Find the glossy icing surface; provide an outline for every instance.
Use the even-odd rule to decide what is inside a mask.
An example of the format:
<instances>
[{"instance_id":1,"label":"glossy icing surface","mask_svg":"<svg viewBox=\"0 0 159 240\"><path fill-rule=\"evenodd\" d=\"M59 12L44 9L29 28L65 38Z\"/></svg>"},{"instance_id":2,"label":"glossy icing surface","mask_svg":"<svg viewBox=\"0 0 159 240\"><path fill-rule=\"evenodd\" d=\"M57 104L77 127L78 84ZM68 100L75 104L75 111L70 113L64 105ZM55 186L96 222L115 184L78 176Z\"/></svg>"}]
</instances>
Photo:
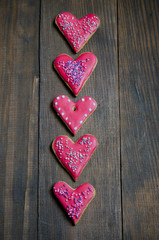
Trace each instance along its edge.
<instances>
[{"instance_id":1,"label":"glossy icing surface","mask_svg":"<svg viewBox=\"0 0 159 240\"><path fill-rule=\"evenodd\" d=\"M85 44L88 40L93 34L97 29L100 23L99 18L95 15L93 14L89 14L80 19L75 18L72 14L67 12L62 12L64 13L60 13L56 18L55 22L58 27L66 38L75 52L77 53Z\"/></svg>"},{"instance_id":2,"label":"glossy icing surface","mask_svg":"<svg viewBox=\"0 0 159 240\"><path fill-rule=\"evenodd\" d=\"M93 198L94 198L95 194L95 190L93 186L87 183L85 183L81 185L76 189L72 189L67 183L63 182L58 182L54 185L53 190L53 191L55 195L66 211L68 215L73 221L75 225L77 224L85 209Z\"/></svg>"},{"instance_id":3,"label":"glossy icing surface","mask_svg":"<svg viewBox=\"0 0 159 240\"><path fill-rule=\"evenodd\" d=\"M90 158L97 146L97 142L96 138L92 135L86 134L81 137L76 143L72 142L72 140L66 136L60 136L55 139L52 145L53 150L58 159L64 167L68 171L75 181L77 180L81 173L83 169L89 160Z\"/></svg>"},{"instance_id":4,"label":"glossy icing surface","mask_svg":"<svg viewBox=\"0 0 159 240\"><path fill-rule=\"evenodd\" d=\"M88 78L96 66L97 60L96 56L92 53L87 52L82 54L75 60L73 60L69 55L65 54L63 54L57 57L54 62L54 66L56 70L62 78L70 88L76 96L77 96L80 91Z\"/></svg>"},{"instance_id":5,"label":"glossy icing surface","mask_svg":"<svg viewBox=\"0 0 159 240\"><path fill-rule=\"evenodd\" d=\"M70 100L67 96L63 95L59 95L54 99L53 106L57 112L58 114L62 119L73 134L75 135L79 129L87 119L94 111L96 109L97 105L96 101L92 98L88 96L82 98L78 101L75 103Z\"/></svg>"}]
</instances>

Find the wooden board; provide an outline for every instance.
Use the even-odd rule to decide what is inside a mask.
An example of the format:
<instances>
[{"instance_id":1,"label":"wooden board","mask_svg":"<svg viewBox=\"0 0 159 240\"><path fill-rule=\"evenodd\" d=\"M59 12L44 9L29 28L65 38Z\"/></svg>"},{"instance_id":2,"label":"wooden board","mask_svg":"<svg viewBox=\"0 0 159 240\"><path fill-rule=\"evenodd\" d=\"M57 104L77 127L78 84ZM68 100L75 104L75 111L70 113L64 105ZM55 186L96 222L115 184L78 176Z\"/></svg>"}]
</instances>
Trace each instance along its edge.
<instances>
[{"instance_id":1,"label":"wooden board","mask_svg":"<svg viewBox=\"0 0 159 240\"><path fill-rule=\"evenodd\" d=\"M120 92L120 107L121 129L121 150L122 172L123 214L123 238L139 240L144 239L159 239L159 160L159 103L158 99L159 79L158 70L159 42L159 28L158 30L159 17L158 12L159 8L158 1L141 0L141 1L121 0L118 5L119 27L119 70Z\"/></svg>"},{"instance_id":2,"label":"wooden board","mask_svg":"<svg viewBox=\"0 0 159 240\"><path fill-rule=\"evenodd\" d=\"M0 3L0 87L0 131L1 138L0 143L0 214L0 239L37 239L37 205L38 149L38 89L39 85L38 44L38 37L39 5L39 1L29 1L25 0L15 1L2 0Z\"/></svg>"},{"instance_id":3,"label":"wooden board","mask_svg":"<svg viewBox=\"0 0 159 240\"><path fill-rule=\"evenodd\" d=\"M56 1L48 0L47 3L43 0L41 6L40 62L40 125L39 148L39 233L39 239L121 239L121 227L120 162L119 119L118 80L117 49L117 0L101 1L90 0L84 1ZM98 140L99 146L82 174L76 183L74 183L68 173L63 169L54 155L50 147L53 139L60 135L66 135L70 137L75 141L81 136L86 133L93 134ZM77 98L74 98L70 91L52 68L52 61L60 54L65 53L75 58L81 53L87 51L93 52L99 60L96 68ZM79 54L74 54L66 41L55 25L54 20L57 14L64 11L68 11L80 18L89 13L95 13L101 20L101 26L85 46ZM77 226L73 227L71 222L52 194L52 187L56 182L61 180L65 181L71 186L75 188L82 183L87 182L93 185L96 189L97 195L85 212ZM52 101L58 94L63 94L68 96L74 101L78 100L83 96L91 96L97 101L98 105L97 109L83 126L74 138L52 109Z\"/></svg>"},{"instance_id":4,"label":"wooden board","mask_svg":"<svg viewBox=\"0 0 159 240\"><path fill-rule=\"evenodd\" d=\"M0 239L30 239L60 239L65 240L82 239L109 239L159 240L159 234L159 113L159 100L158 96L159 82L158 60L159 52L159 17L158 13L159 5L157 0L101 0L97 1L83 0L46 0L17 0L13 1L1 0L0 7L0 139ZM59 163L51 149L51 143L58 135L66 135L75 141L85 133L92 134L97 138L99 145L85 169L76 183L72 179ZM68 54L74 58L87 51L93 52L98 58L97 66L79 95L76 99L52 67L53 60L62 53ZM101 19L101 25L95 34L78 54L74 53L67 42L54 24L54 20L57 14L64 11L69 11L78 18L90 13L96 14ZM92 184L95 188L97 193L95 198L85 212L77 226L74 226L52 193L52 188L55 183L61 180L65 181L74 188L85 182ZM52 101L58 94L65 94L75 102L83 96L92 96L99 104L96 110L74 137L58 117L52 107Z\"/></svg>"}]
</instances>

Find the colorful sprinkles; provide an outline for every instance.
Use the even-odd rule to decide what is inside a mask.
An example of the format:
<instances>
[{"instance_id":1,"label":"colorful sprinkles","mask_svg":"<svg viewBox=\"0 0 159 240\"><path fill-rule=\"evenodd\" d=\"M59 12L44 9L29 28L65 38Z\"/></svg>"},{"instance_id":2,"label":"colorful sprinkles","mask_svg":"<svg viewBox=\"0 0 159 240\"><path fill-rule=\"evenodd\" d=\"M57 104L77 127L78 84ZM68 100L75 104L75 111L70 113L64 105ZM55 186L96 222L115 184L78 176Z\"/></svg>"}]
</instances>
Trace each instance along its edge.
<instances>
[{"instance_id":1,"label":"colorful sprinkles","mask_svg":"<svg viewBox=\"0 0 159 240\"><path fill-rule=\"evenodd\" d=\"M97 29L99 25L99 19L96 15L90 14L78 20L71 14L67 12L63 12L65 13L62 13L57 16L55 21L57 25L69 42L72 47L76 53L81 49L91 36Z\"/></svg>"},{"instance_id":2,"label":"colorful sprinkles","mask_svg":"<svg viewBox=\"0 0 159 240\"><path fill-rule=\"evenodd\" d=\"M76 142L78 143L74 143L66 136L60 136L55 139L52 146L54 152L57 157L64 167L66 168L73 178L76 181L80 175L83 169L89 160L90 158L97 146L97 142L96 138L92 135L84 135Z\"/></svg>"},{"instance_id":3,"label":"colorful sprinkles","mask_svg":"<svg viewBox=\"0 0 159 240\"><path fill-rule=\"evenodd\" d=\"M69 87L71 89L75 96L77 96L81 90L83 86L93 71L97 63L97 59L95 55L94 54L89 52L86 52L82 54L75 60L73 60L70 56L66 54L62 54L57 57L54 62L54 67L61 77Z\"/></svg>"},{"instance_id":4,"label":"colorful sprinkles","mask_svg":"<svg viewBox=\"0 0 159 240\"><path fill-rule=\"evenodd\" d=\"M54 193L63 206L67 212L68 216L73 220L74 224L77 224L80 217L87 206L95 195L95 191L93 187L89 184L87 183L83 184L80 186L75 190L73 190L70 186L63 182L58 182L54 185L53 189Z\"/></svg>"},{"instance_id":5,"label":"colorful sprinkles","mask_svg":"<svg viewBox=\"0 0 159 240\"><path fill-rule=\"evenodd\" d=\"M70 60L65 63L66 62L62 61L57 62L58 68L62 67L62 68L64 71L67 77L67 82L71 82L73 86L74 85L80 86L81 83L80 82L83 76L86 69L87 69L87 65L85 63L89 61L89 59L85 59L87 60L82 60L78 61Z\"/></svg>"}]
</instances>

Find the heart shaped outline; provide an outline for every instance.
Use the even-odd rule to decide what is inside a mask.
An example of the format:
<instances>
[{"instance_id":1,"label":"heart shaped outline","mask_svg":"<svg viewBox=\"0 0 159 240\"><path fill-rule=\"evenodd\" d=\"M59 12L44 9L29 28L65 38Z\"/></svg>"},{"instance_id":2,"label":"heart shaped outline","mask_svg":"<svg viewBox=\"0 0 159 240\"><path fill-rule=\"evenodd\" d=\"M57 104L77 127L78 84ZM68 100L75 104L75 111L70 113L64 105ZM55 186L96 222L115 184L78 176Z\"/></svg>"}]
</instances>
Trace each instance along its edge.
<instances>
[{"instance_id":1,"label":"heart shaped outline","mask_svg":"<svg viewBox=\"0 0 159 240\"><path fill-rule=\"evenodd\" d=\"M63 95L59 95L54 99L53 104L53 106L55 110L57 113L57 114L62 120L68 128L72 133L75 136L79 130L92 114L96 109L97 107L97 102L91 97L87 96L83 97L76 102L71 101L67 96ZM81 100L82 102L83 98L85 102L85 99L90 99L90 101L93 100L93 105L96 107L92 110L91 108L92 112L90 113L88 114L90 115L86 114L85 113L86 116L84 120L83 119L81 125L77 128L73 130L73 128L72 130L63 118L61 113L61 116L58 110L58 108L56 108L56 102L58 98L58 101L61 97L64 98L68 99L69 102L73 103L74 107L76 107ZM73 113L73 110L72 111Z\"/></svg>"},{"instance_id":2,"label":"heart shaped outline","mask_svg":"<svg viewBox=\"0 0 159 240\"><path fill-rule=\"evenodd\" d=\"M92 14L88 14L83 17L79 19L76 18L75 16L68 12L63 12L59 14L58 14L55 19L55 23L58 28L69 44L76 54L77 53L85 46L85 45L94 34L96 32L100 25L100 20L96 15ZM57 19L59 15L63 15L61 14L69 14L75 18L77 19L77 21L78 21L85 17L89 15L93 15L98 18L99 22L97 27L94 32L90 34L90 35L82 46L77 50L74 49L76 48L74 48L69 40L62 30L59 26L57 22Z\"/></svg>"},{"instance_id":3,"label":"heart shaped outline","mask_svg":"<svg viewBox=\"0 0 159 240\"><path fill-rule=\"evenodd\" d=\"M57 138L53 140L52 145L52 149L56 157L65 170L66 170L75 182L77 181L80 176L87 165L90 159L98 146L98 144L97 140L93 135L89 134L85 134L79 138L76 142L72 141L73 140L68 137L69 136L61 135L57 137ZM90 136L94 138L95 142L94 144L95 144L91 153L91 155L89 155L89 157L85 164L82 168L82 170L76 175L75 173L74 176L73 176L68 167L63 164L63 163L57 155L57 151L55 149L54 145L57 139L60 138L64 138L64 137L70 140L70 142L74 145L79 143L80 144L79 142L81 141L83 137L87 137L85 136L89 137Z\"/></svg>"},{"instance_id":4,"label":"heart shaped outline","mask_svg":"<svg viewBox=\"0 0 159 240\"><path fill-rule=\"evenodd\" d=\"M58 201L59 201L63 208L66 212L68 214L67 210L64 205L57 196L55 189L55 186L59 184L64 185L62 186L66 185L65 186L70 188L73 192L77 191L78 189L86 185L92 188L93 190L93 195L92 197L86 205L77 221L72 218L71 219L74 225L76 226L83 215L85 211L94 198L95 198L96 192L95 188L90 184L88 183L84 183L80 185L75 189L70 186L70 185L63 181L58 181L60 182L55 183L53 187L53 192Z\"/></svg>"},{"instance_id":5,"label":"heart shaped outline","mask_svg":"<svg viewBox=\"0 0 159 240\"><path fill-rule=\"evenodd\" d=\"M77 96L81 91L89 78L93 72L96 67L96 66L98 62L98 60L96 56L94 56L96 55L90 52L85 52L81 54L75 59L73 59L70 55L66 54L61 54L58 56L56 58L53 62L53 66L56 71L60 77L69 88L74 95ZM96 62L92 68L88 76L83 82L83 83L81 87L77 93L76 95L75 92L72 87L68 84L67 80L64 79L60 73L55 65L55 63L59 57L63 56L63 55L67 56L71 58L71 60L76 61L83 55L85 54L91 54L95 57L96 61Z\"/></svg>"}]
</instances>

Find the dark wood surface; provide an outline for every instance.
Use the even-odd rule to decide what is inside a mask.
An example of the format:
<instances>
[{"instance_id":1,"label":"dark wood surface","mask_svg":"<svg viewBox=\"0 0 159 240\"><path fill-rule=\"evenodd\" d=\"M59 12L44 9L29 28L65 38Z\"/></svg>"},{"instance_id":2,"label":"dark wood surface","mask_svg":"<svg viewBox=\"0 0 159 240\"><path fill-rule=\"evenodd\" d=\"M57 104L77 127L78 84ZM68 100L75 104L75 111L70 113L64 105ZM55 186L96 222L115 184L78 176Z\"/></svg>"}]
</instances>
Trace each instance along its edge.
<instances>
[{"instance_id":1,"label":"dark wood surface","mask_svg":"<svg viewBox=\"0 0 159 240\"><path fill-rule=\"evenodd\" d=\"M0 239L37 239L37 212L38 174L38 110L39 88L39 66L38 53L39 31L39 1L9 1L5 0L0 2L0 91L0 163Z\"/></svg>"},{"instance_id":2,"label":"dark wood surface","mask_svg":"<svg viewBox=\"0 0 159 240\"><path fill-rule=\"evenodd\" d=\"M0 94L0 165L0 239L8 240L13 239L44 240L59 239L66 240L101 239L115 239L154 240L159 239L159 115L159 78L158 69L159 47L159 19L158 15L159 5L158 0L101 0L97 1L93 0L43 0L39 1L33 0L1 0L0 5ZM76 183L71 178L61 166L52 152L51 147L52 140L59 135L66 135L75 141L81 136L87 133L92 134L97 138L99 145L87 166ZM98 59L98 63L93 73L76 99L51 66L53 61L61 53L69 54L73 58L86 51L94 52ZM78 54L73 53L70 47L55 25L54 20L57 14L64 11L69 11L78 18L90 13L96 14L101 19L101 25L95 34ZM74 188L85 182L92 184L95 188L97 193L95 198L90 204L79 223L74 227L55 198L52 193L52 186L59 180L65 181ZM98 105L97 109L74 137L59 119L52 108L52 101L58 94L65 94L75 102L83 96L91 96L97 101Z\"/></svg>"},{"instance_id":3,"label":"dark wood surface","mask_svg":"<svg viewBox=\"0 0 159 240\"><path fill-rule=\"evenodd\" d=\"M122 187L123 227L123 236L127 239L159 239L159 76L158 72L159 62L159 33L158 29L159 25L159 1L150 1L146 0L138 1L123 1L118 1L119 31L119 71L120 93L120 109L121 131L121 157L122 169L121 173L122 179Z\"/></svg>"}]
</instances>

